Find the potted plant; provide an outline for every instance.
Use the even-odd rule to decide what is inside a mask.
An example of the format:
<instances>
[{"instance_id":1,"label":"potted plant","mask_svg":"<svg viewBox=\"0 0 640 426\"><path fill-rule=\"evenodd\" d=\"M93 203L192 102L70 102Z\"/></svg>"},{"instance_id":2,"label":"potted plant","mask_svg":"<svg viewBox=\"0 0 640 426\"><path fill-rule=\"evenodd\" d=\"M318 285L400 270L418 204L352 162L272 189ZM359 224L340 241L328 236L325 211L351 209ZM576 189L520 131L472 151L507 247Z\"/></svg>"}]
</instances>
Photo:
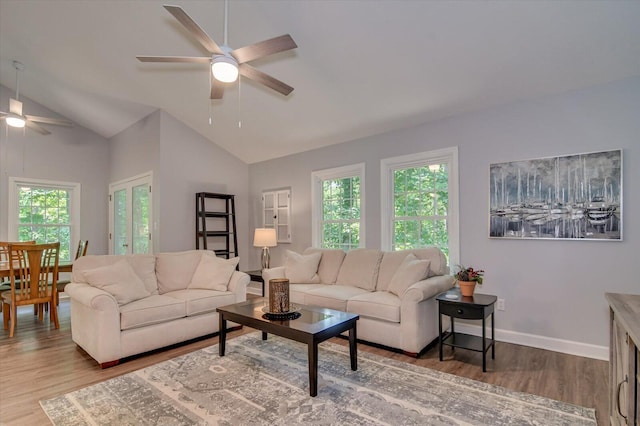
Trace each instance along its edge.
<instances>
[{"instance_id":1,"label":"potted plant","mask_svg":"<svg viewBox=\"0 0 640 426\"><path fill-rule=\"evenodd\" d=\"M483 279L484 270L478 270L471 267L465 267L459 264L459 271L454 275L458 282L461 292L461 296L472 296L474 292L476 284L482 285Z\"/></svg>"}]
</instances>

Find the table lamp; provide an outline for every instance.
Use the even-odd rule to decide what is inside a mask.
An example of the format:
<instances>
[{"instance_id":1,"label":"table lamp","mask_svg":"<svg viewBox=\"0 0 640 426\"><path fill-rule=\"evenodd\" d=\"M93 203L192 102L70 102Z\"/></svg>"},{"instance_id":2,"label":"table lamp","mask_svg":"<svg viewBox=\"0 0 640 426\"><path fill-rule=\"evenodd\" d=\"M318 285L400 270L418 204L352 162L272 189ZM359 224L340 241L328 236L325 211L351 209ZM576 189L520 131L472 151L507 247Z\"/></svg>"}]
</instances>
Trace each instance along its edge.
<instances>
[{"instance_id":1,"label":"table lamp","mask_svg":"<svg viewBox=\"0 0 640 426\"><path fill-rule=\"evenodd\" d=\"M273 247L277 246L276 231L274 228L255 228L254 239L253 245L256 247L262 247L261 263L262 269L268 269L270 266L270 258L269 247Z\"/></svg>"}]
</instances>

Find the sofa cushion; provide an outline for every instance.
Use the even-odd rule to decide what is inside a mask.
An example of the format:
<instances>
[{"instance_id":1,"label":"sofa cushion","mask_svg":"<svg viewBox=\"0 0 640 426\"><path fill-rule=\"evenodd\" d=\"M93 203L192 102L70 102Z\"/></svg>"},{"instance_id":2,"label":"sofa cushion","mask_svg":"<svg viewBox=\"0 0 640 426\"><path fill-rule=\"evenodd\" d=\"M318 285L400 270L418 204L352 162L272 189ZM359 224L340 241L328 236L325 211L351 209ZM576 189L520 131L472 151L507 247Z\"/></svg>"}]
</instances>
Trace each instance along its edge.
<instances>
[{"instance_id":1,"label":"sofa cushion","mask_svg":"<svg viewBox=\"0 0 640 426\"><path fill-rule=\"evenodd\" d=\"M290 284L289 288L290 290L290 302L301 304L305 305L308 304L306 300L306 296L308 292L316 289L325 286L325 284Z\"/></svg>"},{"instance_id":2,"label":"sofa cushion","mask_svg":"<svg viewBox=\"0 0 640 426\"><path fill-rule=\"evenodd\" d=\"M285 276L291 283L320 283L320 279L317 272L322 253L318 252L304 255L299 254L288 249L286 252L285 271Z\"/></svg>"},{"instance_id":3,"label":"sofa cushion","mask_svg":"<svg viewBox=\"0 0 640 426\"><path fill-rule=\"evenodd\" d=\"M104 266L93 269L84 270L84 276L88 284L101 289L114 296L119 305L124 305L139 299L145 298L151 294L146 288L144 283L134 271L126 259L123 258L111 265Z\"/></svg>"},{"instance_id":4,"label":"sofa cushion","mask_svg":"<svg viewBox=\"0 0 640 426\"><path fill-rule=\"evenodd\" d=\"M391 280L388 291L402 297L406 290L413 284L426 278L429 271L430 260L419 260L413 253L409 253L405 258L397 270Z\"/></svg>"},{"instance_id":5,"label":"sofa cushion","mask_svg":"<svg viewBox=\"0 0 640 426\"><path fill-rule=\"evenodd\" d=\"M160 253L156 255L156 270L159 292L161 294L171 291L186 289L190 283L196 269L200 261L203 251L197 250L170 253Z\"/></svg>"},{"instance_id":6,"label":"sofa cushion","mask_svg":"<svg viewBox=\"0 0 640 426\"><path fill-rule=\"evenodd\" d=\"M222 291L227 291L229 281L239 262L239 257L235 257L230 259L224 259L216 256L214 252L208 251L203 251L198 265L188 286L189 289L202 289Z\"/></svg>"},{"instance_id":7,"label":"sofa cushion","mask_svg":"<svg viewBox=\"0 0 640 426\"><path fill-rule=\"evenodd\" d=\"M380 250L372 249L356 249L348 252L346 255L337 278L336 283L340 285L354 286L371 291L375 290L377 281L380 264L383 254Z\"/></svg>"},{"instance_id":8,"label":"sofa cushion","mask_svg":"<svg viewBox=\"0 0 640 426\"><path fill-rule=\"evenodd\" d=\"M354 286L334 285L327 285L306 292L305 299L305 304L322 307L343 311L346 311L347 300L348 300L354 296L368 292L368 291Z\"/></svg>"},{"instance_id":9,"label":"sofa cushion","mask_svg":"<svg viewBox=\"0 0 640 426\"><path fill-rule=\"evenodd\" d=\"M151 296L138 300L123 306L120 309L120 322L121 330L125 330L160 323L166 322L185 317L186 315L186 301L163 295L151 295Z\"/></svg>"},{"instance_id":10,"label":"sofa cushion","mask_svg":"<svg viewBox=\"0 0 640 426\"><path fill-rule=\"evenodd\" d=\"M391 293L382 291L369 292L351 297L347 302L347 312L356 313L362 316L378 319L395 323L400 323L400 311L401 301L399 297Z\"/></svg>"},{"instance_id":11,"label":"sofa cushion","mask_svg":"<svg viewBox=\"0 0 640 426\"><path fill-rule=\"evenodd\" d=\"M191 289L187 290L181 290L165 293L164 296L172 297L184 301L186 304L186 315L191 316L209 312L213 312L219 307L235 303L235 294L231 292L224 292L212 290L198 289Z\"/></svg>"},{"instance_id":12,"label":"sofa cushion","mask_svg":"<svg viewBox=\"0 0 640 426\"><path fill-rule=\"evenodd\" d=\"M447 275L449 272L444 254L439 248L433 247L389 252L385 252L381 262L376 290L387 291L392 278L400 265L409 253L414 254L418 259L425 260L430 260L429 270L427 278L438 275Z\"/></svg>"},{"instance_id":13,"label":"sofa cushion","mask_svg":"<svg viewBox=\"0 0 640 426\"><path fill-rule=\"evenodd\" d=\"M84 273L85 270L98 268L99 267L112 265L123 259L127 260L134 271L143 282L148 291L152 294L158 294L158 289L155 268L155 256L147 254L138 254L134 255L89 255L80 257L74 261L72 273L72 282L87 283Z\"/></svg>"},{"instance_id":14,"label":"sofa cushion","mask_svg":"<svg viewBox=\"0 0 640 426\"><path fill-rule=\"evenodd\" d=\"M346 254L342 249L330 249L308 248L304 252L304 254L321 253L322 255L318 268L318 275L321 283L328 284L333 284L335 283L341 266Z\"/></svg>"}]
</instances>

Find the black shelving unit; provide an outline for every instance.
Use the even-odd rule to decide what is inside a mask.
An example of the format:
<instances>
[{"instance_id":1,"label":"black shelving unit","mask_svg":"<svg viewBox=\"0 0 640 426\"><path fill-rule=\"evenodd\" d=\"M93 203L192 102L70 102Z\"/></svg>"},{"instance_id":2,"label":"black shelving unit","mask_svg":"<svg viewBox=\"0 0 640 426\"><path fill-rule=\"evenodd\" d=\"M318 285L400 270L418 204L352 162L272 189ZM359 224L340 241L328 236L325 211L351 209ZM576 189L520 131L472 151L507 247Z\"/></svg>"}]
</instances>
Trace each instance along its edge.
<instances>
[{"instance_id":1,"label":"black shelving unit","mask_svg":"<svg viewBox=\"0 0 640 426\"><path fill-rule=\"evenodd\" d=\"M234 195L217 193L204 192L196 193L196 249L213 250L217 256L226 257L227 259L238 256L237 245L237 238ZM222 239L223 244L220 243Z\"/></svg>"}]
</instances>

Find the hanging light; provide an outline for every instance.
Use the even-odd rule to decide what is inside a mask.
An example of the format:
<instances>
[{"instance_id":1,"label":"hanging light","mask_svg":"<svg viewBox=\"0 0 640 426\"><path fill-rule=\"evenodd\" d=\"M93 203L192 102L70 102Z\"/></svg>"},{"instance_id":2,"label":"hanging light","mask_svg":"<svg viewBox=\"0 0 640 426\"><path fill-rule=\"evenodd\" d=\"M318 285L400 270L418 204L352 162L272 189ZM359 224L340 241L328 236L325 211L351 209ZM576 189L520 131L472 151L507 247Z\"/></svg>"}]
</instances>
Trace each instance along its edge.
<instances>
[{"instance_id":1,"label":"hanging light","mask_svg":"<svg viewBox=\"0 0 640 426\"><path fill-rule=\"evenodd\" d=\"M26 123L25 119L22 117L14 113L10 113L6 116L5 120L8 125L14 127L18 128L22 128L25 127Z\"/></svg>"},{"instance_id":2,"label":"hanging light","mask_svg":"<svg viewBox=\"0 0 640 426\"><path fill-rule=\"evenodd\" d=\"M230 83L236 81L238 77L238 66L237 62L233 57L224 55L215 55L212 60L212 73L216 80L226 83Z\"/></svg>"}]
</instances>

